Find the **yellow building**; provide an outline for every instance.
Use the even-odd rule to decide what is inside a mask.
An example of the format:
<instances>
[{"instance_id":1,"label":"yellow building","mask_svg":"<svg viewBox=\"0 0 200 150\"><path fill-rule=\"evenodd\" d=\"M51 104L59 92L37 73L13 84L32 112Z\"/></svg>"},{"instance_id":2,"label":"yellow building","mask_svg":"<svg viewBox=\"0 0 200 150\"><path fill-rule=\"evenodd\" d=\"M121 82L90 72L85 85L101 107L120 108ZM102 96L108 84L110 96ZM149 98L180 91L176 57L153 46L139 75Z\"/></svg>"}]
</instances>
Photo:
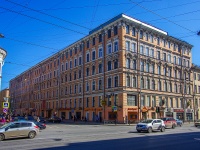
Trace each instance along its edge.
<instances>
[{"instance_id":1,"label":"yellow building","mask_svg":"<svg viewBox=\"0 0 200 150\"><path fill-rule=\"evenodd\" d=\"M123 14L121 14L110 20L89 32L89 35L72 44L54 55L39 63L10 81L10 97L13 99L17 114L30 113L40 115L47 117L54 115L62 116L66 119L70 119L75 116L79 119L86 118L91 121L95 121L97 117L101 120L112 120L116 119L120 122L126 122L129 120L133 122L148 118L157 118L167 116L171 116L185 120L194 118L193 108L186 104L193 100L191 93L193 85L193 76L191 72L191 63L192 65L191 51L192 45L171 36L166 32L150 25Z\"/></svg>"}]
</instances>

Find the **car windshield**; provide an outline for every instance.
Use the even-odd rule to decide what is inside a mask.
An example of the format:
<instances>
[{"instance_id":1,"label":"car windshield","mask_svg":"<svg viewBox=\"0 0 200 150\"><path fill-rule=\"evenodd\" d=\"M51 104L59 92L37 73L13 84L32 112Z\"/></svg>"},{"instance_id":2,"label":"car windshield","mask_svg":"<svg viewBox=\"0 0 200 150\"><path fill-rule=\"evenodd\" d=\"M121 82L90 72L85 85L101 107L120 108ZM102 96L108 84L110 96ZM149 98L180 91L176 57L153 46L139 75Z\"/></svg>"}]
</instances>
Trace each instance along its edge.
<instances>
[{"instance_id":1,"label":"car windshield","mask_svg":"<svg viewBox=\"0 0 200 150\"><path fill-rule=\"evenodd\" d=\"M141 122L143 123L150 123L154 120L145 120L143 121Z\"/></svg>"},{"instance_id":2,"label":"car windshield","mask_svg":"<svg viewBox=\"0 0 200 150\"><path fill-rule=\"evenodd\" d=\"M166 118L161 118L161 120L166 121L168 119Z\"/></svg>"}]
</instances>

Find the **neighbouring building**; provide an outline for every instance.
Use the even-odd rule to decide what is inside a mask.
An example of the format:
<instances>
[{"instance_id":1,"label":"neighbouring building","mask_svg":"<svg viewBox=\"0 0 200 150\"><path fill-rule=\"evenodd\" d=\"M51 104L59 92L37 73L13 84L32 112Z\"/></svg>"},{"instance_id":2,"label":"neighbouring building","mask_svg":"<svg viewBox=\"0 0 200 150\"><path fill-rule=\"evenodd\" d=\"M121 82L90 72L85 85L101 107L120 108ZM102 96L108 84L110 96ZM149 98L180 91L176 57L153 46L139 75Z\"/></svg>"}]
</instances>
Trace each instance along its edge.
<instances>
[{"instance_id":1,"label":"neighbouring building","mask_svg":"<svg viewBox=\"0 0 200 150\"><path fill-rule=\"evenodd\" d=\"M196 65L195 64L193 68L194 78L194 91L193 95L194 99L194 107L195 105L194 110L195 116L195 120L200 119L200 67Z\"/></svg>"},{"instance_id":2,"label":"neighbouring building","mask_svg":"<svg viewBox=\"0 0 200 150\"><path fill-rule=\"evenodd\" d=\"M6 112L4 112L3 109L3 103L6 102L10 103L9 98L9 90L7 87L5 90L4 88L1 92L0 90L0 114L7 113L9 113L11 111L11 107L10 105L9 109L5 109L8 111Z\"/></svg>"},{"instance_id":3,"label":"neighbouring building","mask_svg":"<svg viewBox=\"0 0 200 150\"><path fill-rule=\"evenodd\" d=\"M155 118L171 116L185 120L193 120L194 116L194 112L192 103L193 97L193 75L191 71L192 63L192 54L191 52L192 46L186 42L171 36L167 32L145 23L123 14L120 14L89 32L89 34L81 39L41 62L19 75L10 81L10 97L13 101L16 113L21 114L34 114L49 117L53 115L61 116L67 119L72 119L72 115L80 119L85 118L93 122L97 117L101 120L112 120L117 119L119 122L136 121L147 118Z\"/></svg>"}]
</instances>

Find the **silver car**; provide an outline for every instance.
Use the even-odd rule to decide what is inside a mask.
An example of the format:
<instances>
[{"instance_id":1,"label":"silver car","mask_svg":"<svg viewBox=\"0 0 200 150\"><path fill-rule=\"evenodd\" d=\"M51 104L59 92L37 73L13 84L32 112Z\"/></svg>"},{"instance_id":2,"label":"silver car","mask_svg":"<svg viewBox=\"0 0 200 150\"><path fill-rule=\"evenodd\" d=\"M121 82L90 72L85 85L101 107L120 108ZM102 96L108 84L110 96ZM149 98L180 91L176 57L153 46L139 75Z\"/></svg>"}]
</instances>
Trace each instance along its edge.
<instances>
[{"instance_id":1,"label":"silver car","mask_svg":"<svg viewBox=\"0 0 200 150\"><path fill-rule=\"evenodd\" d=\"M145 120L137 124L136 129L138 132L145 131L147 131L149 133L153 131L156 131L161 130L159 131L164 132L165 130L165 125L163 121L164 120L158 119L149 119Z\"/></svg>"},{"instance_id":2,"label":"silver car","mask_svg":"<svg viewBox=\"0 0 200 150\"><path fill-rule=\"evenodd\" d=\"M5 139L25 137L28 137L32 139L33 138L39 133L39 127L32 122L28 121L18 121L14 122L11 122L6 124L1 127L0 128L0 141L1 141Z\"/></svg>"}]
</instances>

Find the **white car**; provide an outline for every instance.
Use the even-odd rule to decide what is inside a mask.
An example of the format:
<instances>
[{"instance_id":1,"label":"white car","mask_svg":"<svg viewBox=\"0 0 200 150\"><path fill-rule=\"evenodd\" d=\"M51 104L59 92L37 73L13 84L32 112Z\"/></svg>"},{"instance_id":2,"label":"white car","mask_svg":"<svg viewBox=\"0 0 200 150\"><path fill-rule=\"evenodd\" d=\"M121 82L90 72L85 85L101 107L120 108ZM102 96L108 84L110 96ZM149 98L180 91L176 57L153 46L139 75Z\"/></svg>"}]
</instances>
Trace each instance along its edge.
<instances>
[{"instance_id":1,"label":"white car","mask_svg":"<svg viewBox=\"0 0 200 150\"><path fill-rule=\"evenodd\" d=\"M136 129L138 132L144 131L148 131L146 132L151 133L153 131L158 131L158 130L162 132L166 131L165 130L165 125L163 121L164 120L158 119L148 119L146 120L145 120L137 124Z\"/></svg>"}]
</instances>

